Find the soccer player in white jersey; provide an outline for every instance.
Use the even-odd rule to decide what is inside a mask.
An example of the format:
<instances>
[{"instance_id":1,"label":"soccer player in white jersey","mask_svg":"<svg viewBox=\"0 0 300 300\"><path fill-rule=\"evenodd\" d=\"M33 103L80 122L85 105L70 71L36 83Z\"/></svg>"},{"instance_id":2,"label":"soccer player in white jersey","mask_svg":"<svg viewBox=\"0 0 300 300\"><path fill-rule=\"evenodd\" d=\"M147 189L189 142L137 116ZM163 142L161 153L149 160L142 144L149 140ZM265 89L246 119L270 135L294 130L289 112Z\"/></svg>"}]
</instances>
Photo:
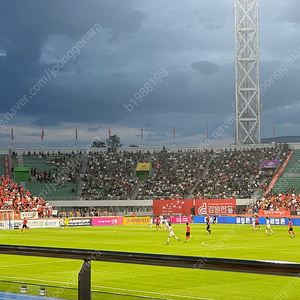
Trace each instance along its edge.
<instances>
[{"instance_id":1,"label":"soccer player in white jersey","mask_svg":"<svg viewBox=\"0 0 300 300\"><path fill-rule=\"evenodd\" d=\"M164 219L162 215L161 214L159 222L159 225L162 229Z\"/></svg>"},{"instance_id":2,"label":"soccer player in white jersey","mask_svg":"<svg viewBox=\"0 0 300 300\"><path fill-rule=\"evenodd\" d=\"M180 242L180 239L179 238L175 236L172 225L173 224L169 223L169 233L167 243L168 244L170 240L170 236L171 238L172 236Z\"/></svg>"},{"instance_id":3,"label":"soccer player in white jersey","mask_svg":"<svg viewBox=\"0 0 300 300\"><path fill-rule=\"evenodd\" d=\"M270 224L270 221L268 217L266 217L266 234L265 232L266 236L268 234L268 230L270 230L273 235L274 235L273 229L272 231Z\"/></svg>"},{"instance_id":4,"label":"soccer player in white jersey","mask_svg":"<svg viewBox=\"0 0 300 300\"><path fill-rule=\"evenodd\" d=\"M167 220L165 218L164 220L164 229L167 230L168 230L169 226L169 224Z\"/></svg>"},{"instance_id":5,"label":"soccer player in white jersey","mask_svg":"<svg viewBox=\"0 0 300 300\"><path fill-rule=\"evenodd\" d=\"M59 228L62 229L63 229L65 221L64 219L60 217L59 220Z\"/></svg>"},{"instance_id":6,"label":"soccer player in white jersey","mask_svg":"<svg viewBox=\"0 0 300 300\"><path fill-rule=\"evenodd\" d=\"M153 222L153 218L151 217L150 216L150 221L148 225L148 229L152 229Z\"/></svg>"},{"instance_id":7,"label":"soccer player in white jersey","mask_svg":"<svg viewBox=\"0 0 300 300\"><path fill-rule=\"evenodd\" d=\"M255 221L255 217L253 214L252 219L252 224L253 230L256 230Z\"/></svg>"}]
</instances>

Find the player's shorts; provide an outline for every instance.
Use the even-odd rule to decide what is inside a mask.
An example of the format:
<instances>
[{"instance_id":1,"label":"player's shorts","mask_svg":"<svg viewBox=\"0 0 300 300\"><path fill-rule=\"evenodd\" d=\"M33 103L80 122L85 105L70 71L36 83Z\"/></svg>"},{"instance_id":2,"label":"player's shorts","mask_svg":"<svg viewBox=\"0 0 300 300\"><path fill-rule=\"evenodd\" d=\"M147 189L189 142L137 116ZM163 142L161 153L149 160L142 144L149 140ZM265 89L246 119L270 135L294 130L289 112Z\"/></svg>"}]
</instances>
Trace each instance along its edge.
<instances>
[{"instance_id":1,"label":"player's shorts","mask_svg":"<svg viewBox=\"0 0 300 300\"><path fill-rule=\"evenodd\" d=\"M257 223L256 221L255 225L259 225L258 221Z\"/></svg>"},{"instance_id":2,"label":"player's shorts","mask_svg":"<svg viewBox=\"0 0 300 300\"><path fill-rule=\"evenodd\" d=\"M287 230L289 231L293 231L293 227L291 227Z\"/></svg>"},{"instance_id":3,"label":"player's shorts","mask_svg":"<svg viewBox=\"0 0 300 300\"><path fill-rule=\"evenodd\" d=\"M186 232L186 237L190 237L190 232Z\"/></svg>"},{"instance_id":4,"label":"player's shorts","mask_svg":"<svg viewBox=\"0 0 300 300\"><path fill-rule=\"evenodd\" d=\"M23 223L22 228L28 228L28 226L24 224Z\"/></svg>"},{"instance_id":5,"label":"player's shorts","mask_svg":"<svg viewBox=\"0 0 300 300\"><path fill-rule=\"evenodd\" d=\"M169 237L174 236L175 236L174 232L173 231L169 233Z\"/></svg>"},{"instance_id":6,"label":"player's shorts","mask_svg":"<svg viewBox=\"0 0 300 300\"><path fill-rule=\"evenodd\" d=\"M206 230L209 230L210 229L210 225L207 225Z\"/></svg>"},{"instance_id":7,"label":"player's shorts","mask_svg":"<svg viewBox=\"0 0 300 300\"><path fill-rule=\"evenodd\" d=\"M156 226L159 226L159 223L156 223Z\"/></svg>"},{"instance_id":8,"label":"player's shorts","mask_svg":"<svg viewBox=\"0 0 300 300\"><path fill-rule=\"evenodd\" d=\"M269 225L266 226L267 229L271 229L271 226Z\"/></svg>"}]
</instances>

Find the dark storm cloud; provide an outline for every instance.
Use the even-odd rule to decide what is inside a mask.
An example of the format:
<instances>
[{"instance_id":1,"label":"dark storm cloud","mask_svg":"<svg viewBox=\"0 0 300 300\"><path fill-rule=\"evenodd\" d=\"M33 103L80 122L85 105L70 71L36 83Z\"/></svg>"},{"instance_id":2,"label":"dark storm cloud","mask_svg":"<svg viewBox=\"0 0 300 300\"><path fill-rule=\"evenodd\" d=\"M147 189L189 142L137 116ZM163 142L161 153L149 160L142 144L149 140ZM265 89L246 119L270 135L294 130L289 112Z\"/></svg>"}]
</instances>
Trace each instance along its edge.
<instances>
[{"instance_id":1,"label":"dark storm cloud","mask_svg":"<svg viewBox=\"0 0 300 300\"><path fill-rule=\"evenodd\" d=\"M88 131L91 132L95 132L102 128L102 126L97 126L99 127L94 127L88 128Z\"/></svg>"},{"instance_id":2,"label":"dark storm cloud","mask_svg":"<svg viewBox=\"0 0 300 300\"><path fill-rule=\"evenodd\" d=\"M30 123L37 126L55 126L63 124L61 122L54 119L49 119L39 118Z\"/></svg>"},{"instance_id":3,"label":"dark storm cloud","mask_svg":"<svg viewBox=\"0 0 300 300\"><path fill-rule=\"evenodd\" d=\"M41 137L41 133L26 133L26 136L29 137Z\"/></svg>"},{"instance_id":4,"label":"dark storm cloud","mask_svg":"<svg viewBox=\"0 0 300 300\"><path fill-rule=\"evenodd\" d=\"M197 1L166 0L162 1L134 0L89 0L85 1L33 0L28 1L2 0L0 4L0 87L1 91L0 118L35 84L45 75L45 70L52 67L97 22L103 28L81 49L81 53L62 67L56 77L46 84L13 118L12 122L24 126L23 120L19 115L30 119L26 125L43 126L63 126L67 123L78 124L85 128L85 134L102 130L110 125L124 127L124 133L130 128L137 128L135 139L142 127L152 143L169 139L172 144L173 127L176 127L176 137L191 137L201 134L206 135L206 126L212 132L233 113L232 104L235 100L234 45L234 20L232 14L233 0ZM262 84L299 45L299 1L260 1L260 78ZM280 113L291 122L296 122L298 97L300 91L298 82L299 62L295 61L283 77L273 82L261 97L263 104L264 129L273 123ZM162 68L169 73L166 77L156 80L158 72ZM226 135L232 136L233 125L227 129ZM151 84L152 90L144 91L146 84ZM135 97L141 93L145 94L139 102ZM288 118L290 102L294 108ZM68 141L75 142L70 136ZM134 139L131 143L140 143Z\"/></svg>"},{"instance_id":5,"label":"dark storm cloud","mask_svg":"<svg viewBox=\"0 0 300 300\"><path fill-rule=\"evenodd\" d=\"M21 61L26 58L35 60L39 58L41 45L51 35L65 35L70 38L77 39L81 37L93 24L98 23L104 28L108 28L112 34L119 33L133 33L139 29L143 18L142 12L130 8L131 1L121 1L113 0L107 1L91 0L84 2L79 0L75 0L71 2L55 0L47 1L32 0L28 1L8 0L4 0L0 2L0 14L1 36L8 37L10 42L6 47L8 55Z\"/></svg>"},{"instance_id":6,"label":"dark storm cloud","mask_svg":"<svg viewBox=\"0 0 300 300\"><path fill-rule=\"evenodd\" d=\"M131 8L131 1L106 1L90 0L86 2L76 0L71 2L55 0L48 1L30 0L32 1L4 0L0 2L0 48L5 52L7 56L0 56L0 87L2 91L2 100L4 96L6 101L1 101L0 112L4 113L9 110L13 103L23 96L23 94L43 76L45 76L45 70L53 64L40 62L43 47L52 36L63 36L72 43L68 42L71 47L97 22L108 33L107 37L117 34L132 34L140 28L143 17L142 13ZM54 107L63 101L65 96L59 93L60 87L53 83L51 87L52 95L41 92L38 96L43 94L43 98L36 97L41 101L45 101L46 105L41 105L34 103L34 107L30 105L25 106L21 113L29 112L33 115L38 112L38 108L44 108L49 102ZM74 60L69 62L59 73L70 72L80 73L85 72L84 62L84 53ZM64 50L63 55L68 51L69 47ZM45 113L40 109L41 114ZM47 111L48 115L52 111ZM55 112L59 112L59 108Z\"/></svg>"},{"instance_id":7,"label":"dark storm cloud","mask_svg":"<svg viewBox=\"0 0 300 300\"><path fill-rule=\"evenodd\" d=\"M211 62L207 61L196 61L191 64L192 69L199 71L202 75L212 75L219 71L220 70L219 66Z\"/></svg>"}]
</instances>

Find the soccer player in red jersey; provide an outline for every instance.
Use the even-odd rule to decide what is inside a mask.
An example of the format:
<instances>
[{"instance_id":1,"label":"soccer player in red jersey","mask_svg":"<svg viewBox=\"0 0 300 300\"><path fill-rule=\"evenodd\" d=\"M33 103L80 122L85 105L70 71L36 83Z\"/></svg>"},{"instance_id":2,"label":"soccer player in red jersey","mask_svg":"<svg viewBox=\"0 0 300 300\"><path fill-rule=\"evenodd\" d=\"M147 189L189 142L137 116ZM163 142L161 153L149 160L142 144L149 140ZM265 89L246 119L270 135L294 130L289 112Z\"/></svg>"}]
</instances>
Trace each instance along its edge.
<instances>
[{"instance_id":1,"label":"soccer player in red jersey","mask_svg":"<svg viewBox=\"0 0 300 300\"><path fill-rule=\"evenodd\" d=\"M186 242L188 242L189 238L193 238L192 237L190 234L190 228L189 223L186 223Z\"/></svg>"},{"instance_id":2,"label":"soccer player in red jersey","mask_svg":"<svg viewBox=\"0 0 300 300\"><path fill-rule=\"evenodd\" d=\"M261 228L259 222L258 216L256 214L255 221L255 230L257 225L260 230Z\"/></svg>"},{"instance_id":3,"label":"soccer player in red jersey","mask_svg":"<svg viewBox=\"0 0 300 300\"><path fill-rule=\"evenodd\" d=\"M289 223L288 226L289 224L288 234L289 232L290 237L295 237L296 236L293 230L293 224L290 219L291 218L288 219Z\"/></svg>"},{"instance_id":4,"label":"soccer player in red jersey","mask_svg":"<svg viewBox=\"0 0 300 300\"><path fill-rule=\"evenodd\" d=\"M22 229L21 227L21 232L19 233L22 233L24 228L30 232L30 230L28 226L27 225L27 219L24 219L23 222Z\"/></svg>"},{"instance_id":5,"label":"soccer player in red jersey","mask_svg":"<svg viewBox=\"0 0 300 300\"><path fill-rule=\"evenodd\" d=\"M156 230L158 230L159 226L161 229L160 224L160 219L157 215L156 220Z\"/></svg>"},{"instance_id":6,"label":"soccer player in red jersey","mask_svg":"<svg viewBox=\"0 0 300 300\"><path fill-rule=\"evenodd\" d=\"M210 217L208 213L206 219L206 221L210 222L208 221L210 221Z\"/></svg>"}]
</instances>

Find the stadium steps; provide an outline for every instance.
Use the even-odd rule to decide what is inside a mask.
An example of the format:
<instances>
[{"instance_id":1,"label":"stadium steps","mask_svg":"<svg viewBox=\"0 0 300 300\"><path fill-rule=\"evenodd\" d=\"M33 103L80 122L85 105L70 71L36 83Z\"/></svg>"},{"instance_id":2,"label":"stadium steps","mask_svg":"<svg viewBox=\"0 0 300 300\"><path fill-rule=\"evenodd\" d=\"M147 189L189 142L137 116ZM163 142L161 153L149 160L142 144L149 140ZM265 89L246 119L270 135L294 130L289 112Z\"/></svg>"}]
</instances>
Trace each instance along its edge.
<instances>
[{"instance_id":1,"label":"stadium steps","mask_svg":"<svg viewBox=\"0 0 300 300\"><path fill-rule=\"evenodd\" d=\"M209 159L209 160L206 161L205 166L203 172L203 176L201 177L205 178L207 176L208 172L209 171L207 171L209 167L215 156L215 151L213 154Z\"/></svg>"},{"instance_id":2,"label":"stadium steps","mask_svg":"<svg viewBox=\"0 0 300 300\"><path fill-rule=\"evenodd\" d=\"M5 174L4 161L4 155L1 154L0 157L0 176Z\"/></svg>"},{"instance_id":3,"label":"stadium steps","mask_svg":"<svg viewBox=\"0 0 300 300\"><path fill-rule=\"evenodd\" d=\"M191 190L188 196L187 195L187 199L193 199L194 198L193 193L195 189L199 184L201 180L202 179L198 179L197 181Z\"/></svg>"},{"instance_id":4,"label":"stadium steps","mask_svg":"<svg viewBox=\"0 0 300 300\"><path fill-rule=\"evenodd\" d=\"M14 167L18 167L19 166L19 162L18 158L12 158L12 162L14 165Z\"/></svg>"},{"instance_id":5,"label":"stadium steps","mask_svg":"<svg viewBox=\"0 0 300 300\"><path fill-rule=\"evenodd\" d=\"M77 191L78 183L65 182L63 187L59 187L53 184L49 183L33 181L34 182L26 182L26 190L30 190L29 191L37 196L41 197L45 200L76 200ZM74 193L72 193L72 188L74 188Z\"/></svg>"},{"instance_id":6,"label":"stadium steps","mask_svg":"<svg viewBox=\"0 0 300 300\"><path fill-rule=\"evenodd\" d=\"M17 159L18 159L18 165L19 167L23 167L24 166L24 162L23 157L22 155L19 155Z\"/></svg>"},{"instance_id":7,"label":"stadium steps","mask_svg":"<svg viewBox=\"0 0 300 300\"><path fill-rule=\"evenodd\" d=\"M23 181L18 184L22 185L20 186L26 190L26 182Z\"/></svg>"},{"instance_id":8,"label":"stadium steps","mask_svg":"<svg viewBox=\"0 0 300 300\"><path fill-rule=\"evenodd\" d=\"M257 199L261 197L265 191L260 189L260 187L258 188L252 193L252 197L253 199ZM261 182L260 181L260 186L263 185L267 186L269 185L271 180L267 181L263 181L265 180L263 178ZM291 177L300 177L300 173L294 173L296 174L291 174ZM280 158L280 153L277 153L275 160L279 160ZM280 166L280 163L277 167L277 172ZM273 192L275 191L273 188Z\"/></svg>"},{"instance_id":9,"label":"stadium steps","mask_svg":"<svg viewBox=\"0 0 300 300\"><path fill-rule=\"evenodd\" d=\"M82 193L83 189L83 180L80 180L79 178L79 182L77 191L76 200L80 200L81 198ZM88 155L85 155L83 160L82 163L82 167L81 174L85 174L87 170L88 166L87 167L88 159Z\"/></svg>"},{"instance_id":10,"label":"stadium steps","mask_svg":"<svg viewBox=\"0 0 300 300\"><path fill-rule=\"evenodd\" d=\"M137 186L136 186L134 191L131 197L132 201L133 200L137 199L137 197L139 193L139 189L142 184L143 181L141 180L142 181L138 181Z\"/></svg>"},{"instance_id":11,"label":"stadium steps","mask_svg":"<svg viewBox=\"0 0 300 300\"><path fill-rule=\"evenodd\" d=\"M204 166L202 178L199 178L193 187L190 191L189 196L188 194L187 199L193 199L194 197L193 192L194 194L194 191L199 184L202 179L206 177L207 173L207 171L213 159L214 159L215 153L205 162L205 166Z\"/></svg>"},{"instance_id":12,"label":"stadium steps","mask_svg":"<svg viewBox=\"0 0 300 300\"><path fill-rule=\"evenodd\" d=\"M257 190L253 192L251 198L253 199L257 199L265 192L259 189L261 188L259 188L257 189Z\"/></svg>"},{"instance_id":13,"label":"stadium steps","mask_svg":"<svg viewBox=\"0 0 300 300\"><path fill-rule=\"evenodd\" d=\"M278 193L276 194L291 192L291 187L294 186L296 192L300 192L300 168L295 166L296 164L300 164L300 150L295 149L297 150L294 150L293 154L290 160L283 173L276 183L272 191L274 193Z\"/></svg>"}]
</instances>

